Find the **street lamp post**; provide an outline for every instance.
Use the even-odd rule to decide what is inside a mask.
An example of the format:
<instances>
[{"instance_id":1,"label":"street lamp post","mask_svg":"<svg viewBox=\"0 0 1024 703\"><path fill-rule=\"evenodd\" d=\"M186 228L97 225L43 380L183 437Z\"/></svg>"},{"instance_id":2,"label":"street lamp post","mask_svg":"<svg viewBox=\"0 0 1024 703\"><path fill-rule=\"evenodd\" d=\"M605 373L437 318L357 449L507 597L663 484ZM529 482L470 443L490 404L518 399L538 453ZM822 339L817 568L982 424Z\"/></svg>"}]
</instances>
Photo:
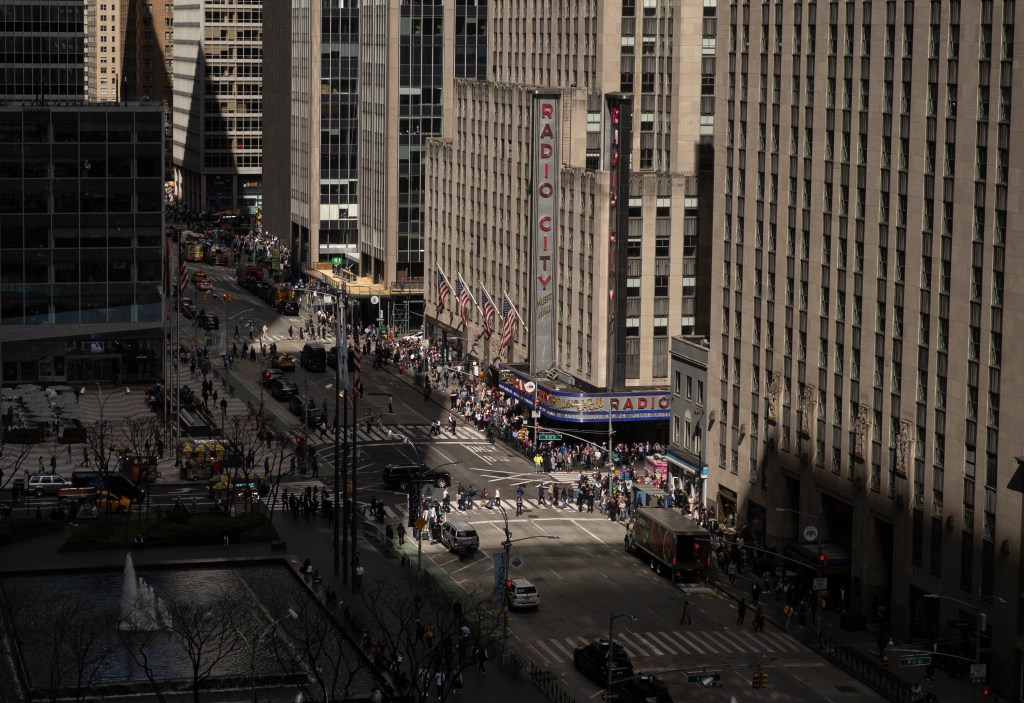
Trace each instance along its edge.
<instances>
[{"instance_id":1,"label":"street lamp post","mask_svg":"<svg viewBox=\"0 0 1024 703\"><path fill-rule=\"evenodd\" d=\"M510 574L511 570L510 551L513 543L539 538L548 539L560 539L559 535L532 535L515 539L512 539L509 524L509 519L506 509L500 505L495 505L503 516L504 524L504 534L505 538L501 545L504 552L503 570L501 582L503 631L502 642L502 654L503 660L507 653L507 645L509 630L508 605L508 595L506 585L511 579Z\"/></svg>"},{"instance_id":2,"label":"street lamp post","mask_svg":"<svg viewBox=\"0 0 1024 703\"><path fill-rule=\"evenodd\" d=\"M634 622L638 619L630 613L621 613L609 616L609 631L608 646L607 669L607 686L609 699L612 697L613 671L613 663L614 641L613 636L615 620L622 617L628 617Z\"/></svg>"},{"instance_id":3,"label":"street lamp post","mask_svg":"<svg viewBox=\"0 0 1024 703\"><path fill-rule=\"evenodd\" d=\"M977 605L949 596L937 594L924 594L924 597L930 599L945 599L973 609L975 613L975 663L981 663L982 616L980 604Z\"/></svg>"},{"instance_id":4,"label":"street lamp post","mask_svg":"<svg viewBox=\"0 0 1024 703\"><path fill-rule=\"evenodd\" d=\"M289 608L285 614L268 625L254 640L250 647L251 657L251 687L252 703L258 703L255 677L256 653L263 638L280 623L287 619L297 619L298 615L295 610ZM238 632L239 636L249 645L242 633Z\"/></svg>"},{"instance_id":5,"label":"street lamp post","mask_svg":"<svg viewBox=\"0 0 1024 703\"><path fill-rule=\"evenodd\" d=\"M423 471L424 465L421 458L418 447L410 440L408 436L400 434L389 429L388 434L389 438L396 439L412 448L416 457L416 461L418 469L417 474ZM417 577L421 573L422 567L422 538L423 528L417 528ZM417 506L420 506L420 496L421 484L417 477L414 477L415 489L417 492Z\"/></svg>"}]
</instances>

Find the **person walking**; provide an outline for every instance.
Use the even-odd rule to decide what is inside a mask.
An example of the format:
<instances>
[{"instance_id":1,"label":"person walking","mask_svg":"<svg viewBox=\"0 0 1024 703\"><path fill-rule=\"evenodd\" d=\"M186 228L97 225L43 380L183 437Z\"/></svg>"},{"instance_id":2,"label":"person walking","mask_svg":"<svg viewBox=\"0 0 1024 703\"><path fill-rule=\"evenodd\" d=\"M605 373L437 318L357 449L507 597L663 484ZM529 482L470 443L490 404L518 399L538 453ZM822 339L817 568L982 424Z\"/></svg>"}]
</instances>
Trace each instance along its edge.
<instances>
[{"instance_id":1,"label":"person walking","mask_svg":"<svg viewBox=\"0 0 1024 703\"><path fill-rule=\"evenodd\" d=\"M681 617L678 624L680 625L687 624L692 624L692 619L690 615L690 603L688 600L684 600L684 603Z\"/></svg>"},{"instance_id":2,"label":"person walking","mask_svg":"<svg viewBox=\"0 0 1024 703\"><path fill-rule=\"evenodd\" d=\"M393 414L393 400L391 395L389 393L388 400L388 412L389 414Z\"/></svg>"},{"instance_id":3,"label":"person walking","mask_svg":"<svg viewBox=\"0 0 1024 703\"><path fill-rule=\"evenodd\" d=\"M360 592L361 590L363 579L365 573L365 569L361 564L357 564L355 568L355 575L353 584L354 588L354 592Z\"/></svg>"},{"instance_id":4,"label":"person walking","mask_svg":"<svg viewBox=\"0 0 1024 703\"><path fill-rule=\"evenodd\" d=\"M751 586L752 605L756 605L759 604L759 596L761 591L761 587L755 576L755 578Z\"/></svg>"},{"instance_id":5,"label":"person walking","mask_svg":"<svg viewBox=\"0 0 1024 703\"><path fill-rule=\"evenodd\" d=\"M764 619L765 619L763 607L759 605L758 606L755 611L753 626L754 632L764 632Z\"/></svg>"},{"instance_id":6,"label":"person walking","mask_svg":"<svg viewBox=\"0 0 1024 703\"><path fill-rule=\"evenodd\" d=\"M745 620L745 615L747 608L747 603L744 597L740 602L737 609L738 616L737 619L737 625L743 625Z\"/></svg>"},{"instance_id":7,"label":"person walking","mask_svg":"<svg viewBox=\"0 0 1024 703\"><path fill-rule=\"evenodd\" d=\"M516 517L523 515L523 509L524 503L522 495L518 495L516 501Z\"/></svg>"},{"instance_id":8,"label":"person walking","mask_svg":"<svg viewBox=\"0 0 1024 703\"><path fill-rule=\"evenodd\" d=\"M478 643L474 649L474 656L477 666L477 670L479 673L486 674L485 663L487 659L487 650Z\"/></svg>"},{"instance_id":9,"label":"person walking","mask_svg":"<svg viewBox=\"0 0 1024 703\"><path fill-rule=\"evenodd\" d=\"M727 568L727 572L730 585L735 585L736 581L737 570L737 566L735 560L730 559Z\"/></svg>"},{"instance_id":10,"label":"person walking","mask_svg":"<svg viewBox=\"0 0 1024 703\"><path fill-rule=\"evenodd\" d=\"M290 325L288 329L289 340L290 339L292 339L294 331L292 326Z\"/></svg>"}]
</instances>

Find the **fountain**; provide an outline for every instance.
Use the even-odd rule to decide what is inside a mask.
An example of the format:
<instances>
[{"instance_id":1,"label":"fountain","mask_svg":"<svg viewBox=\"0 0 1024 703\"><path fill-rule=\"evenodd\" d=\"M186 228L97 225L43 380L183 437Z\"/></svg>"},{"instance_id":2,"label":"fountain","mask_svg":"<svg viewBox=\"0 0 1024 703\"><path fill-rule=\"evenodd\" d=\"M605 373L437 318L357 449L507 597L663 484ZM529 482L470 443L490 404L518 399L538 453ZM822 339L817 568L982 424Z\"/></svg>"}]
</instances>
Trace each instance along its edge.
<instances>
[{"instance_id":1,"label":"fountain","mask_svg":"<svg viewBox=\"0 0 1024 703\"><path fill-rule=\"evenodd\" d=\"M154 589L141 578L136 576L132 558L130 552L126 557L124 571L123 591L121 601L121 614L120 629L134 631L155 631L163 628L170 629L172 622L163 601L155 595Z\"/></svg>"}]
</instances>

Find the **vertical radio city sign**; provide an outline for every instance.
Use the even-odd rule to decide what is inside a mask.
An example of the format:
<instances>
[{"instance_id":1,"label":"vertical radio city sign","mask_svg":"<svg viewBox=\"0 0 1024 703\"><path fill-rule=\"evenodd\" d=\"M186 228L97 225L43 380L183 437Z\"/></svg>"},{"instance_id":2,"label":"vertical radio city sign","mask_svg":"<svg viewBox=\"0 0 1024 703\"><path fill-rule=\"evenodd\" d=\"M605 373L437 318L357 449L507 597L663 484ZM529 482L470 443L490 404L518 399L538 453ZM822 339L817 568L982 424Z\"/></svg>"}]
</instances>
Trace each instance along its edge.
<instances>
[{"instance_id":1,"label":"vertical radio city sign","mask_svg":"<svg viewBox=\"0 0 1024 703\"><path fill-rule=\"evenodd\" d=\"M560 161L560 94L535 92L533 96L532 213L533 241L530 363L531 373L545 372L554 361L554 303L558 222L559 165Z\"/></svg>"}]
</instances>

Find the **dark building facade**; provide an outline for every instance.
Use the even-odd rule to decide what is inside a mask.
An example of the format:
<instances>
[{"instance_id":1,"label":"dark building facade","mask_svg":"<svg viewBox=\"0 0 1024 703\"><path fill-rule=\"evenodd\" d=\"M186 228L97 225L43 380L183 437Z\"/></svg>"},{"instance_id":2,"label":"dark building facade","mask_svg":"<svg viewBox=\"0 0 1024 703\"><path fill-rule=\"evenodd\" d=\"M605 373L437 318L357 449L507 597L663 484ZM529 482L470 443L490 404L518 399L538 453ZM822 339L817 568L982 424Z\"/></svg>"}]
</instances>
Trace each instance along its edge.
<instances>
[{"instance_id":1,"label":"dark building facade","mask_svg":"<svg viewBox=\"0 0 1024 703\"><path fill-rule=\"evenodd\" d=\"M164 251L163 247L162 112L157 104L34 108L0 108L0 341L2 345L2 379L4 383L49 381L132 380L160 378L162 356Z\"/></svg>"},{"instance_id":2,"label":"dark building facade","mask_svg":"<svg viewBox=\"0 0 1024 703\"><path fill-rule=\"evenodd\" d=\"M85 94L85 62L84 3L80 0L51 0L47 2L27 2L23 0L1 0L0 5L0 101L82 101Z\"/></svg>"}]
</instances>

